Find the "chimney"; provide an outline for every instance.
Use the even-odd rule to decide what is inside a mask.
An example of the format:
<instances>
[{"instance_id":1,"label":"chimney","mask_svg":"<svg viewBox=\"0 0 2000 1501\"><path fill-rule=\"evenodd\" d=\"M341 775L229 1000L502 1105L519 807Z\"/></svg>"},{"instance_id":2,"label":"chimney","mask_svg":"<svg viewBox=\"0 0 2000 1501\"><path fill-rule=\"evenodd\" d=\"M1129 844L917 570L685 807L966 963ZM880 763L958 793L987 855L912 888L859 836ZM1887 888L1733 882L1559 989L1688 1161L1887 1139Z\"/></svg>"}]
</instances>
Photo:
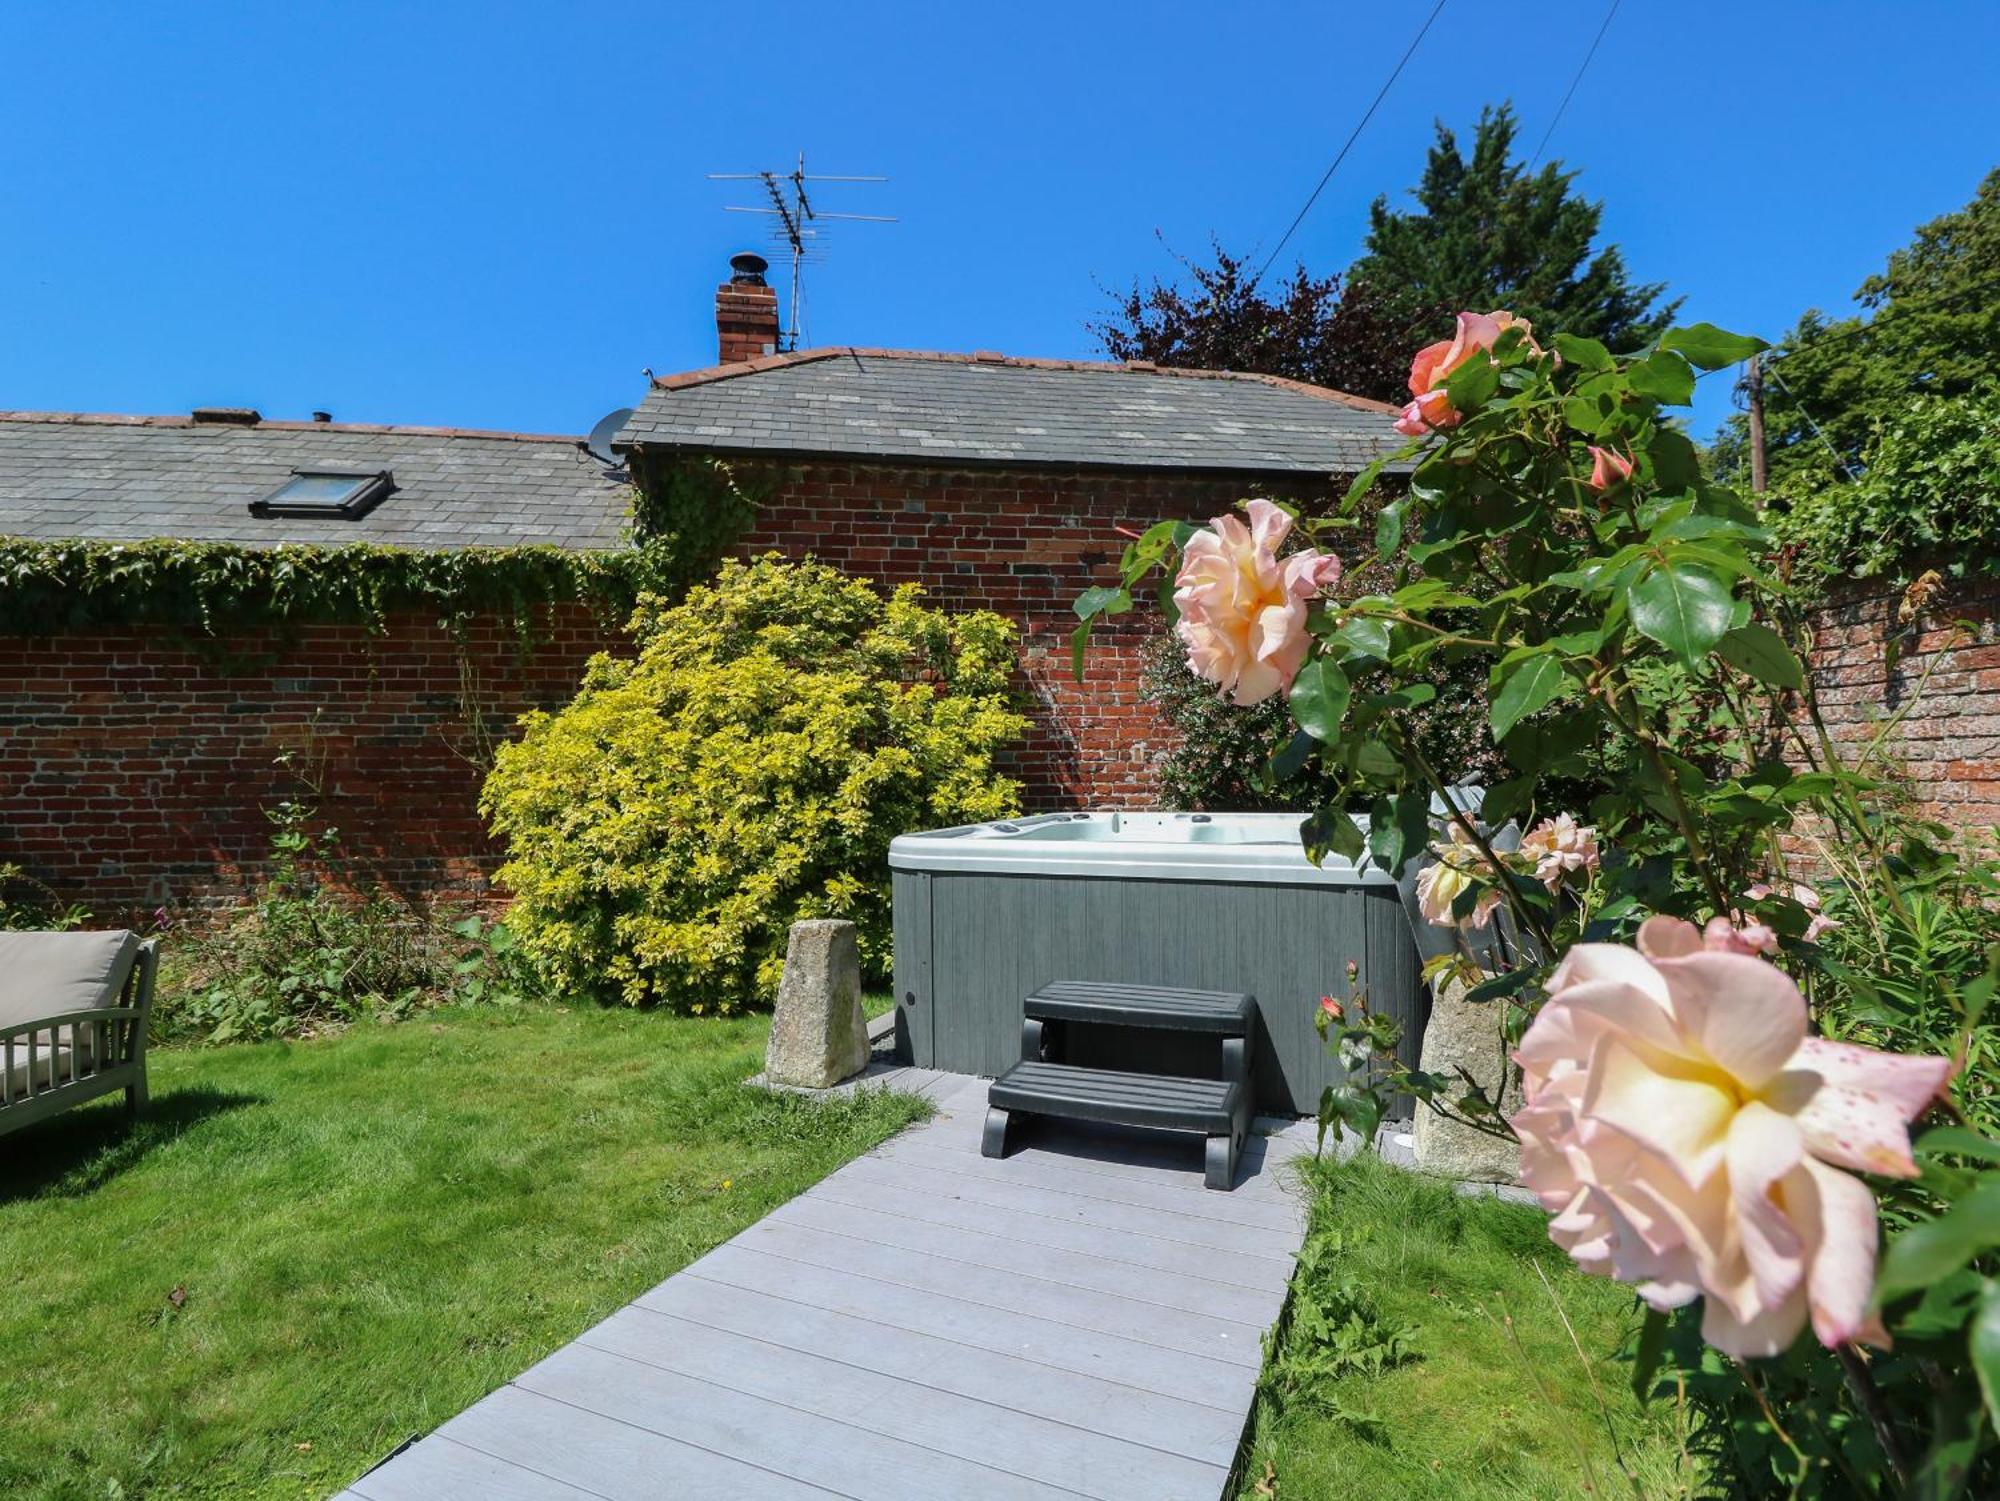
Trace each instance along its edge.
<instances>
[{"instance_id":1,"label":"chimney","mask_svg":"<svg viewBox=\"0 0 2000 1501\"><path fill-rule=\"evenodd\" d=\"M776 352L780 337L776 293L765 281L766 259L754 253L744 252L731 257L731 279L718 287L716 295L716 316L720 363L746 361Z\"/></svg>"}]
</instances>

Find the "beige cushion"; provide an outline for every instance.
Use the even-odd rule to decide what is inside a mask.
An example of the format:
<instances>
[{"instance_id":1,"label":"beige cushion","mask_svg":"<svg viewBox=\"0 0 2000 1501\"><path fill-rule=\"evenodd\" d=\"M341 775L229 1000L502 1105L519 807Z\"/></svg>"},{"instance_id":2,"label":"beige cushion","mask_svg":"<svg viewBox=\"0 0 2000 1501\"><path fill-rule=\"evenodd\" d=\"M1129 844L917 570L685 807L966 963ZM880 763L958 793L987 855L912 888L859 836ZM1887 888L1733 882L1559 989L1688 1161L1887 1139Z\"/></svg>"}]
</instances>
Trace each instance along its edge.
<instances>
[{"instance_id":1,"label":"beige cushion","mask_svg":"<svg viewBox=\"0 0 2000 1501\"><path fill-rule=\"evenodd\" d=\"M70 1084L71 1063L70 1030L66 1027L61 1030L62 1044L53 1047L43 1044L31 1048L19 1041L12 1049L13 1065L9 1068L6 1062L6 1050L0 1048L0 1100L18 1101L27 1095L31 1073L35 1090L46 1090L57 1084ZM76 1072L80 1080L93 1074L92 1061L95 1050L95 1027L83 1027L78 1040Z\"/></svg>"},{"instance_id":2,"label":"beige cushion","mask_svg":"<svg viewBox=\"0 0 2000 1501\"><path fill-rule=\"evenodd\" d=\"M125 930L101 932L0 932L0 1028L66 1013L116 1005L140 947L137 935Z\"/></svg>"}]
</instances>

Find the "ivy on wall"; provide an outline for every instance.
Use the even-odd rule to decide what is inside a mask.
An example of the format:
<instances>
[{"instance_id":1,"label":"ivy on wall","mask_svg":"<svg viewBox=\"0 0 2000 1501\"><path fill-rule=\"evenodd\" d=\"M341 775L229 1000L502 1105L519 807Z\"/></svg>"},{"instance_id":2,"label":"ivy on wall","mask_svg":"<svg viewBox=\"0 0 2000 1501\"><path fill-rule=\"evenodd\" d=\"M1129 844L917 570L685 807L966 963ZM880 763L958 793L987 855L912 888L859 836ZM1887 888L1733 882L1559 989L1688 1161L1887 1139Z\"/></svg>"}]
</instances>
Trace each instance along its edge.
<instances>
[{"instance_id":1,"label":"ivy on wall","mask_svg":"<svg viewBox=\"0 0 2000 1501\"><path fill-rule=\"evenodd\" d=\"M416 612L457 633L476 618L509 621L523 642L532 641L548 605L577 601L596 606L608 622L622 622L645 593L673 600L712 573L726 550L747 528L779 476L761 471L746 481L719 459L691 458L653 466L632 505L628 548L579 552L545 545L424 551L370 543L251 545L166 539L126 542L0 538L0 635L47 635L94 628L159 626L184 635L217 638L239 631L319 623L357 624L381 635L391 615Z\"/></svg>"}]
</instances>

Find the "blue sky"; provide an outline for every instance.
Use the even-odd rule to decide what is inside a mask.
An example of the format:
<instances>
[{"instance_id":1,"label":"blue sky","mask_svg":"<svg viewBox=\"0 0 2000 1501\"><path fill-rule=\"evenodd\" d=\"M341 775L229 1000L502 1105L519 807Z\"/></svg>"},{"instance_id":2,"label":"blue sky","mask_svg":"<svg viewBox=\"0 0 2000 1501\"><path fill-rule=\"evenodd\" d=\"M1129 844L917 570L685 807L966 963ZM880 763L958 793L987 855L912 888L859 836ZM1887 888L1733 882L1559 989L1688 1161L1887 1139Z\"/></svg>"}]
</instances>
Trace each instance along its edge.
<instances>
[{"instance_id":1,"label":"blue sky","mask_svg":"<svg viewBox=\"0 0 2000 1501\"><path fill-rule=\"evenodd\" d=\"M1211 233L1245 250L1274 243L1419 25L1426 5L1009 4L231 5L13 5L0 14L1 407L176 413L196 404L253 404L268 414L576 432L643 393L641 373L713 361L712 289L755 222L722 208L751 199L703 174L787 164L802 147L815 171L888 174L888 184L827 192L827 203L901 221L846 227L808 278L811 341L1089 357L1106 288L1175 269L1163 244L1199 254ZM1548 149L1580 170L1636 273L1687 295L1687 316L1777 336L1804 305L1838 308L1917 223L1965 203L1998 154L1989 101L2000 97L2000 7L1989 3L1625 3ZM1435 116L1467 129L1484 101L1512 98L1533 148L1605 12L1602 0L1506 5L1448 0L1442 17L1289 248L1316 270L1343 268L1358 250L1370 199L1414 184ZM1726 380L1704 382L1701 432L1727 411Z\"/></svg>"}]
</instances>

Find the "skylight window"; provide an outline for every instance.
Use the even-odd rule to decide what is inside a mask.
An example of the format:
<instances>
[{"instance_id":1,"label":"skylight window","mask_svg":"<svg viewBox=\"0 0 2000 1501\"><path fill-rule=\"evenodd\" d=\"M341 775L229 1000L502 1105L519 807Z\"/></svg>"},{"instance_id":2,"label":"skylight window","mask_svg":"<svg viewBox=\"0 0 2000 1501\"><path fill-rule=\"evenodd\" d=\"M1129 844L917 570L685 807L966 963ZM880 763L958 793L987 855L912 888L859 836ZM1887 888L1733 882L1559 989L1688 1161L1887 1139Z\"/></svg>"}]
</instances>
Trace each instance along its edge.
<instances>
[{"instance_id":1,"label":"skylight window","mask_svg":"<svg viewBox=\"0 0 2000 1501\"><path fill-rule=\"evenodd\" d=\"M390 470L302 469L293 471L289 479L270 494L249 504L249 511L255 516L359 518L396 488Z\"/></svg>"}]
</instances>

